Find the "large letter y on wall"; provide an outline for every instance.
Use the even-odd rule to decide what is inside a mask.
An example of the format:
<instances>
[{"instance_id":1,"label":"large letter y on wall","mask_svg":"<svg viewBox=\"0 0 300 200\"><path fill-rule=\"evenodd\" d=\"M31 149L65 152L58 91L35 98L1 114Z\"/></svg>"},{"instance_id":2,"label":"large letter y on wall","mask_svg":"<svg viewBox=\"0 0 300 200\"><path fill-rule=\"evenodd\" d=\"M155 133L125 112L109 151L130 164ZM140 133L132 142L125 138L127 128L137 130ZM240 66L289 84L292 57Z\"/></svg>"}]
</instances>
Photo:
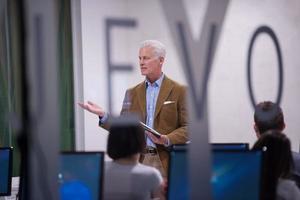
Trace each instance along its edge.
<instances>
[{"instance_id":1,"label":"large letter y on wall","mask_svg":"<svg viewBox=\"0 0 300 200\"><path fill-rule=\"evenodd\" d=\"M189 98L190 136L191 142L189 154L189 166L190 174L189 179L191 192L190 199L212 199L211 195L210 180L211 174L210 147L208 144L208 128L207 105L207 88L208 80L215 52L229 0L209 0L199 40L193 39L182 0L161 0L161 2L173 40L178 51L178 54L186 75L186 79L189 85Z\"/></svg>"}]
</instances>

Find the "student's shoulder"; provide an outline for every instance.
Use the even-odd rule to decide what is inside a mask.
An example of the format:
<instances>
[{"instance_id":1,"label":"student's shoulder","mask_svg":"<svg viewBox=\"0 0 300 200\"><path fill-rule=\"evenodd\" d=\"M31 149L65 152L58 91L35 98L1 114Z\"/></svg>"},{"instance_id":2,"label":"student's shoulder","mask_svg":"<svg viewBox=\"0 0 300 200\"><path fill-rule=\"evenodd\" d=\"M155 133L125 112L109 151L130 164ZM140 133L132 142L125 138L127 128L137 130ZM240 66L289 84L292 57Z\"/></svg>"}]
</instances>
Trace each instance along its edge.
<instances>
[{"instance_id":1,"label":"student's shoulder","mask_svg":"<svg viewBox=\"0 0 300 200\"><path fill-rule=\"evenodd\" d=\"M280 199L300 199L300 193L299 189L294 181L289 179L281 179L281 177L278 181L277 190L277 197Z\"/></svg>"},{"instance_id":2,"label":"student's shoulder","mask_svg":"<svg viewBox=\"0 0 300 200\"><path fill-rule=\"evenodd\" d=\"M292 152L292 153L294 160L296 160L300 162L300 153L296 152Z\"/></svg>"},{"instance_id":3,"label":"student's shoulder","mask_svg":"<svg viewBox=\"0 0 300 200\"><path fill-rule=\"evenodd\" d=\"M300 153L296 152L292 152L292 153L294 164L295 169L294 169L297 175L300 176Z\"/></svg>"},{"instance_id":4,"label":"student's shoulder","mask_svg":"<svg viewBox=\"0 0 300 200\"><path fill-rule=\"evenodd\" d=\"M139 171L143 171L143 173L152 174L160 174L160 173L156 168L149 166L148 166L140 163L136 166Z\"/></svg>"},{"instance_id":5,"label":"student's shoulder","mask_svg":"<svg viewBox=\"0 0 300 200\"><path fill-rule=\"evenodd\" d=\"M158 169L157 169L153 167L149 166L139 163L137 166L139 169L137 170L141 175L142 173L144 177L148 179L157 184L161 183L163 179L161 174Z\"/></svg>"}]
</instances>

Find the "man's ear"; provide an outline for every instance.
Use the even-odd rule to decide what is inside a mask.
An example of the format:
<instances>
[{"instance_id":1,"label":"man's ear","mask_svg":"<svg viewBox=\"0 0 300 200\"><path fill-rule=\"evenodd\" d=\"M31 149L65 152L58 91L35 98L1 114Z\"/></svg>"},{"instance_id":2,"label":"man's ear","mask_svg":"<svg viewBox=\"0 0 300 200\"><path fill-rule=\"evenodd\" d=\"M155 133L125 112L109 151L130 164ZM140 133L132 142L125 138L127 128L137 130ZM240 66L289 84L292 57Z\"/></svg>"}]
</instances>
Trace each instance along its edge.
<instances>
[{"instance_id":1,"label":"man's ear","mask_svg":"<svg viewBox=\"0 0 300 200\"><path fill-rule=\"evenodd\" d=\"M164 61L165 58L163 57L159 57L160 65L163 65Z\"/></svg>"}]
</instances>

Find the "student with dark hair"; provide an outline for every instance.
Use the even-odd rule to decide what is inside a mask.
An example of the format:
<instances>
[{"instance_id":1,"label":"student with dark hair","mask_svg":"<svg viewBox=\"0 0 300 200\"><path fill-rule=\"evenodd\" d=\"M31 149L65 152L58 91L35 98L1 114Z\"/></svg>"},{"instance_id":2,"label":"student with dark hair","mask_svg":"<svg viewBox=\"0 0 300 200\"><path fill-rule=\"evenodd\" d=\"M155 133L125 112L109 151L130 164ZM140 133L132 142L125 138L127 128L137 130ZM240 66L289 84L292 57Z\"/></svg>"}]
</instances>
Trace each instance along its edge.
<instances>
[{"instance_id":1,"label":"student with dark hair","mask_svg":"<svg viewBox=\"0 0 300 200\"><path fill-rule=\"evenodd\" d=\"M145 136L139 132L143 132L143 129L137 124L131 124L125 125L115 125L110 128L110 131L111 135L109 135L107 145L107 154L113 159L127 158L127 157L138 153L142 153L144 149L145 145Z\"/></svg>"},{"instance_id":2,"label":"student with dark hair","mask_svg":"<svg viewBox=\"0 0 300 200\"><path fill-rule=\"evenodd\" d=\"M132 200L154 199L152 198L158 199L163 198L163 180L161 174L156 168L139 163L140 154L144 151L146 143L145 142L145 136L143 128L139 125L138 121L134 122L126 122L126 118L119 118L117 122L112 123L108 137L107 148L107 155L112 158L112 161L105 161L105 168L104 199L109 200Z\"/></svg>"},{"instance_id":3,"label":"student with dark hair","mask_svg":"<svg viewBox=\"0 0 300 200\"><path fill-rule=\"evenodd\" d=\"M255 124L254 125L254 129L258 138L260 138L266 131L274 129L275 130L282 131L284 130L286 125L285 124L283 112L279 105L276 104L270 101L265 101L258 104L257 104L255 108L254 119ZM298 185L299 188L300 186L300 154L296 152L292 152L292 155L295 167L293 171L293 176L296 181Z\"/></svg>"},{"instance_id":4,"label":"student with dark hair","mask_svg":"<svg viewBox=\"0 0 300 200\"><path fill-rule=\"evenodd\" d=\"M284 117L282 110L278 105L270 101L263 101L265 102L258 103L255 108L254 119L255 125L254 123L254 128L258 138L260 135L267 131L272 129L279 130L284 130L285 126Z\"/></svg>"},{"instance_id":5,"label":"student with dark hair","mask_svg":"<svg viewBox=\"0 0 300 200\"><path fill-rule=\"evenodd\" d=\"M278 130L269 130L262 135L253 146L253 150L260 150L264 151L263 167L262 174L262 186L261 199L266 200L276 200L274 199L283 200L300 200L300 193L299 189L296 184L291 178L291 171L293 168L293 162L290 142L288 138Z\"/></svg>"}]
</instances>

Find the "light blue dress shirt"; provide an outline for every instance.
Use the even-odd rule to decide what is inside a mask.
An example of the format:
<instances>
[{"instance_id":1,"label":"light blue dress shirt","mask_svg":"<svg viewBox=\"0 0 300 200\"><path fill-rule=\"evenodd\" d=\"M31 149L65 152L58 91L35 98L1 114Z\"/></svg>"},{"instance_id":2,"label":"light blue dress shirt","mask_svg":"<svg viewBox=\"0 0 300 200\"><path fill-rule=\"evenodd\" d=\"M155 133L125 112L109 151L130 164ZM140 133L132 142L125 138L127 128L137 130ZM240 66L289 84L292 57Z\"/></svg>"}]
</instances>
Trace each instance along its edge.
<instances>
[{"instance_id":1,"label":"light blue dress shirt","mask_svg":"<svg viewBox=\"0 0 300 200\"><path fill-rule=\"evenodd\" d=\"M154 118L155 111L157 99L159 94L160 89L164 76L164 74L162 74L158 80L151 84L146 78L146 112L147 114L146 119L146 123L149 127L153 128ZM148 136L146 142L147 146L155 147L156 149L156 146L152 141Z\"/></svg>"}]
</instances>

